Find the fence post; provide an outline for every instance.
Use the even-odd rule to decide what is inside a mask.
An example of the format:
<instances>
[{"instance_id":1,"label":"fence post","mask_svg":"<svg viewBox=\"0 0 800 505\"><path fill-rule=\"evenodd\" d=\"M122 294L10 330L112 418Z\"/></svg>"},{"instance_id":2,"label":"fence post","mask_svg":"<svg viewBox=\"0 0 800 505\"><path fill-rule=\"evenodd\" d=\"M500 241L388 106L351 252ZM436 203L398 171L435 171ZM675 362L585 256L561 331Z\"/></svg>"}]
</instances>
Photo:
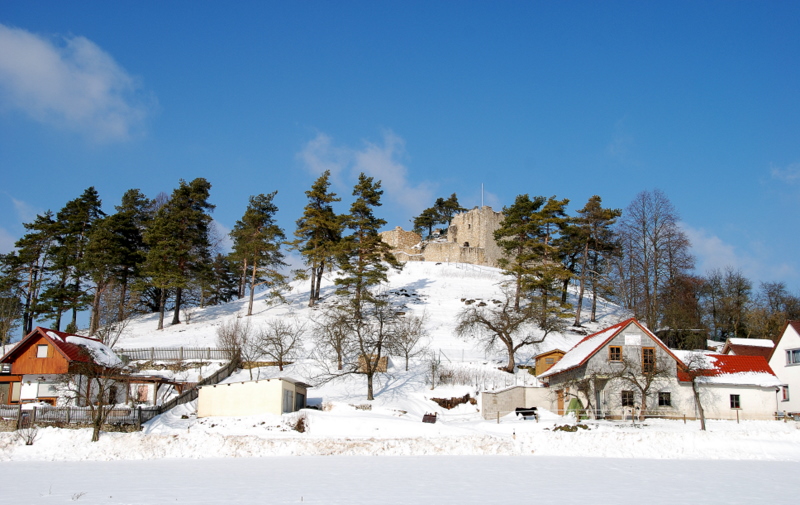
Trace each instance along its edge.
<instances>
[{"instance_id":1,"label":"fence post","mask_svg":"<svg viewBox=\"0 0 800 505\"><path fill-rule=\"evenodd\" d=\"M137 420L136 424L137 430L141 430L142 418L142 409L140 404L137 408Z\"/></svg>"},{"instance_id":2,"label":"fence post","mask_svg":"<svg viewBox=\"0 0 800 505\"><path fill-rule=\"evenodd\" d=\"M183 347L182 345L179 349L179 360L182 361L183 361L183 357L184 353L183 351Z\"/></svg>"},{"instance_id":3,"label":"fence post","mask_svg":"<svg viewBox=\"0 0 800 505\"><path fill-rule=\"evenodd\" d=\"M37 407L35 405L32 410L31 425L32 426L35 424L36 420L37 411ZM737 414L737 420L738 418L738 412Z\"/></svg>"},{"instance_id":4,"label":"fence post","mask_svg":"<svg viewBox=\"0 0 800 505\"><path fill-rule=\"evenodd\" d=\"M500 411L497 411L497 424L500 424Z\"/></svg>"},{"instance_id":5,"label":"fence post","mask_svg":"<svg viewBox=\"0 0 800 505\"><path fill-rule=\"evenodd\" d=\"M737 424L739 424L739 411L737 408L736 411Z\"/></svg>"},{"instance_id":6,"label":"fence post","mask_svg":"<svg viewBox=\"0 0 800 505\"><path fill-rule=\"evenodd\" d=\"M153 346L151 349L151 361L154 360L155 360L155 349Z\"/></svg>"},{"instance_id":7,"label":"fence post","mask_svg":"<svg viewBox=\"0 0 800 505\"><path fill-rule=\"evenodd\" d=\"M22 406L21 402L18 406L17 418L16 429L19 430L21 426L22 418Z\"/></svg>"},{"instance_id":8,"label":"fence post","mask_svg":"<svg viewBox=\"0 0 800 505\"><path fill-rule=\"evenodd\" d=\"M71 423L71 406L67 406L66 409L66 423L69 424Z\"/></svg>"}]
</instances>

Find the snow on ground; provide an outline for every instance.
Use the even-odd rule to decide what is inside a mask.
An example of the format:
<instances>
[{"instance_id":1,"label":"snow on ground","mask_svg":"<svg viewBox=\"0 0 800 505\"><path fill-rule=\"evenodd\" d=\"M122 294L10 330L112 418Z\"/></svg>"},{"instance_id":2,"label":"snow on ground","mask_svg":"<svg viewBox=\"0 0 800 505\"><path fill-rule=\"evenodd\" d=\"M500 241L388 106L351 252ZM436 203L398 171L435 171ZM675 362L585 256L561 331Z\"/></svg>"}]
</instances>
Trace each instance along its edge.
<instances>
[{"instance_id":1,"label":"snow on ground","mask_svg":"<svg viewBox=\"0 0 800 505\"><path fill-rule=\"evenodd\" d=\"M426 316L430 347L443 353L445 359L454 361L485 360L491 357L481 347L454 336L455 316L465 305L462 300L488 301L502 297L500 285L504 278L498 269L465 264L421 262L408 262L401 272L389 271L388 283L382 287L409 313ZM163 330L157 331L158 313L140 317L130 324L126 333L116 346L120 348L179 347L216 347L216 329L228 318L246 314L248 299L244 298L222 305L193 309L190 323L171 326L167 324ZM302 321L310 321L316 311L307 307L309 282L292 282L286 304L267 305L264 293L257 293L251 323L257 326L273 318L290 316ZM616 305L598 299L598 323L586 323L583 334L569 332L562 335L552 335L541 344L524 349L520 354L520 363L527 361L531 356L556 348L570 347L586 335L627 318L628 314ZM324 277L321 293L323 301L333 295L335 273ZM584 299L584 315L590 310L591 300L588 296ZM574 292L570 290L570 301L576 302Z\"/></svg>"},{"instance_id":2,"label":"snow on ground","mask_svg":"<svg viewBox=\"0 0 800 505\"><path fill-rule=\"evenodd\" d=\"M524 421L509 415L497 422L482 420L478 405L464 404L447 411L430 399L475 396L480 391L536 381L523 370L515 376L496 370L504 361L502 354L491 354L453 336L454 316L466 304L461 300L490 301L499 297L501 277L496 269L451 264L409 263L401 273L392 273L386 290L411 313L426 315L430 340L427 344L458 379L431 390L426 359L413 360L407 372L401 359L393 358L388 373L377 376L374 401L367 402L364 376L348 375L327 381L319 363L305 356L281 371L276 366L236 371L227 382L278 377L292 377L314 385L308 395L308 404L322 408L282 416L216 417L196 419L196 403L182 405L148 422L140 433L103 433L98 443L90 443L90 430L42 428L34 445L27 446L13 433L0 433L0 461L158 460L163 458L204 459L210 462L199 469L210 472L222 466L231 479L239 478L215 458L268 457L256 463L271 471L274 461L294 461L276 456L395 456L437 455L436 461L451 455L511 455L527 457L507 460L509 467L536 465L535 460L557 461L550 456L580 457L579 467L586 458L713 460L770 460L800 463L800 430L797 422L708 421L709 430L701 433L697 422L650 420L639 426L609 421L591 421L575 432L554 431L557 426L576 424L574 419L543 411L540 422ZM190 323L155 331L157 315L137 319L119 347L214 347L217 326L246 307L246 299L225 305L195 310ZM292 316L308 322L315 313L307 305L307 285L296 285L286 304L269 307L259 296L252 321L257 325L272 317ZM586 326L584 333L595 332L628 317L619 307L600 301L599 322ZM556 347L564 349L585 336L579 333L551 336L537 349L528 349L522 359ZM631 495L631 482L638 484L638 477L627 481L622 487L602 485L620 496ZM480 470L464 485L492 487ZM318 463L318 458L300 458L320 470L336 463ZM420 422L425 413L439 414L435 425ZM323 289L323 296L332 296L333 288L329 278ZM343 468L361 459L334 457L332 461L347 461ZM531 493L526 474L520 495ZM161 461L151 463L164 466L165 476L175 469ZM429 482L429 491L443 484L435 480ZM120 471L133 462L115 462ZM210 365L199 372L206 376L212 371ZM302 417L304 432L295 431ZM163 373L155 367L142 373ZM390 504L394 495L381 495ZM428 462L403 471L414 471ZM380 487L382 480L368 483ZM143 480L138 472L135 481ZM289 479L274 481L285 484Z\"/></svg>"},{"instance_id":3,"label":"snow on ground","mask_svg":"<svg viewBox=\"0 0 800 505\"><path fill-rule=\"evenodd\" d=\"M654 505L701 503L705 505L727 505L760 503L795 504L800 463L772 462L710 461L607 460L592 458L479 457L405 457L376 459L372 457L221 459L194 461L159 460L149 461L26 463L0 463L4 481L25 484L3 486L2 499L4 503L47 504L59 503L148 505L165 503L220 504L286 504L407 505L434 504L485 505L495 503L532 503L548 505L570 503L636 505L643 503Z\"/></svg>"}]
</instances>

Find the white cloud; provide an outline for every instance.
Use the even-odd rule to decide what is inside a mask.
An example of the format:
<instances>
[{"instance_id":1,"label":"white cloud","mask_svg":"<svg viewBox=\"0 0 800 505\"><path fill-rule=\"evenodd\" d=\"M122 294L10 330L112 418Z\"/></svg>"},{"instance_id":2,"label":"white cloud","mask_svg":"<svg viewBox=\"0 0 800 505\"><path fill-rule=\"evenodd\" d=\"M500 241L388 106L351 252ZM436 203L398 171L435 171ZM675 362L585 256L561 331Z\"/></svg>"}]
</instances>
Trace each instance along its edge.
<instances>
[{"instance_id":1,"label":"white cloud","mask_svg":"<svg viewBox=\"0 0 800 505\"><path fill-rule=\"evenodd\" d=\"M773 179L789 183L795 183L800 181L800 163L793 163L784 168L776 167L771 167L771 175Z\"/></svg>"},{"instance_id":2,"label":"white cloud","mask_svg":"<svg viewBox=\"0 0 800 505\"><path fill-rule=\"evenodd\" d=\"M137 81L115 62L111 56L85 37L64 37L51 40L24 30L0 24L0 102L4 107L18 109L39 122L81 132L96 141L124 140L142 130L144 120L152 108L152 99L144 97Z\"/></svg>"},{"instance_id":3,"label":"white cloud","mask_svg":"<svg viewBox=\"0 0 800 505\"><path fill-rule=\"evenodd\" d=\"M770 261L768 257L769 251L756 244L752 244L755 253L741 251L731 244L727 243L717 236L703 229L696 229L684 223L680 223L681 228L685 231L692 245L692 252L696 259L696 270L703 275L714 269L722 269L728 267L743 271L744 275L754 282L780 280L797 274L795 268L788 263Z\"/></svg>"},{"instance_id":4,"label":"white cloud","mask_svg":"<svg viewBox=\"0 0 800 505\"><path fill-rule=\"evenodd\" d=\"M230 236L230 230L215 219L212 219L211 225L209 233L212 244L212 248L224 254L231 252L233 247L233 242Z\"/></svg>"},{"instance_id":5,"label":"white cloud","mask_svg":"<svg viewBox=\"0 0 800 505\"><path fill-rule=\"evenodd\" d=\"M17 215L20 220L25 223L32 223L36 219L37 215L43 213L40 209L34 207L26 202L10 197L14 206Z\"/></svg>"},{"instance_id":6,"label":"white cloud","mask_svg":"<svg viewBox=\"0 0 800 505\"><path fill-rule=\"evenodd\" d=\"M8 232L4 228L0 228L0 254L10 253L14 249L14 245L17 239Z\"/></svg>"},{"instance_id":7,"label":"white cloud","mask_svg":"<svg viewBox=\"0 0 800 505\"><path fill-rule=\"evenodd\" d=\"M336 146L330 136L320 133L313 139L298 153L298 157L312 173L317 174L330 169L333 183L342 188L348 184L342 178L354 179L361 172L382 182L385 197L399 205L413 212L417 212L433 203L433 186L427 182L414 185L410 183L408 169L401 160L406 156L405 141L400 137L390 131L385 131L383 137L383 142L379 144L366 141L361 149Z\"/></svg>"}]
</instances>

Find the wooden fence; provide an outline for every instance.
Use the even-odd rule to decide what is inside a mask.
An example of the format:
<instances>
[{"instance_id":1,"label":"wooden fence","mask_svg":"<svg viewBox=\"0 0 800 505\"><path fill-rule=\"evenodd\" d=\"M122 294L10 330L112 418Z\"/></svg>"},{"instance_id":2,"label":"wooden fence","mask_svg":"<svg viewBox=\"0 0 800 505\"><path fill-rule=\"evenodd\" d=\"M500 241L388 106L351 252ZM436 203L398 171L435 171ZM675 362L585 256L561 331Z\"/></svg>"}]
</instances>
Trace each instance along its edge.
<instances>
[{"instance_id":1,"label":"wooden fence","mask_svg":"<svg viewBox=\"0 0 800 505\"><path fill-rule=\"evenodd\" d=\"M145 407L124 407L111 409L106 420L106 425L140 425L169 410L183 404L190 402L198 397L198 386L215 384L230 376L239 366L239 362L231 361L226 366L169 401L159 406ZM16 429L36 424L90 424L92 420L92 413L89 407L50 407L40 406L23 410L22 405L0 405L0 419L16 421Z\"/></svg>"},{"instance_id":2,"label":"wooden fence","mask_svg":"<svg viewBox=\"0 0 800 505\"><path fill-rule=\"evenodd\" d=\"M231 351L226 349L182 347L174 348L153 348L144 348L114 349L115 353L121 356L125 356L130 360L149 360L172 361L195 360L226 360L230 359Z\"/></svg>"}]
</instances>

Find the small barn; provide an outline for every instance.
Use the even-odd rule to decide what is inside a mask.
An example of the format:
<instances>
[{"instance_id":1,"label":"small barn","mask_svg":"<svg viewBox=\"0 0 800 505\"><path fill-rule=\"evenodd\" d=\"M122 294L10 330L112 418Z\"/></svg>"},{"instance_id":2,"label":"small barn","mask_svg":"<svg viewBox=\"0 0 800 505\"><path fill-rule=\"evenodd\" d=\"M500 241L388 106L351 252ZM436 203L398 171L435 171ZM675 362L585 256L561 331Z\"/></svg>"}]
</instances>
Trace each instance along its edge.
<instances>
[{"instance_id":1,"label":"small barn","mask_svg":"<svg viewBox=\"0 0 800 505\"><path fill-rule=\"evenodd\" d=\"M264 414L281 414L294 412L306 407L307 391L311 386L295 379L287 378L274 378L270 379L211 385L199 387L198 406L198 417L223 416L246 416Z\"/></svg>"}]
</instances>

